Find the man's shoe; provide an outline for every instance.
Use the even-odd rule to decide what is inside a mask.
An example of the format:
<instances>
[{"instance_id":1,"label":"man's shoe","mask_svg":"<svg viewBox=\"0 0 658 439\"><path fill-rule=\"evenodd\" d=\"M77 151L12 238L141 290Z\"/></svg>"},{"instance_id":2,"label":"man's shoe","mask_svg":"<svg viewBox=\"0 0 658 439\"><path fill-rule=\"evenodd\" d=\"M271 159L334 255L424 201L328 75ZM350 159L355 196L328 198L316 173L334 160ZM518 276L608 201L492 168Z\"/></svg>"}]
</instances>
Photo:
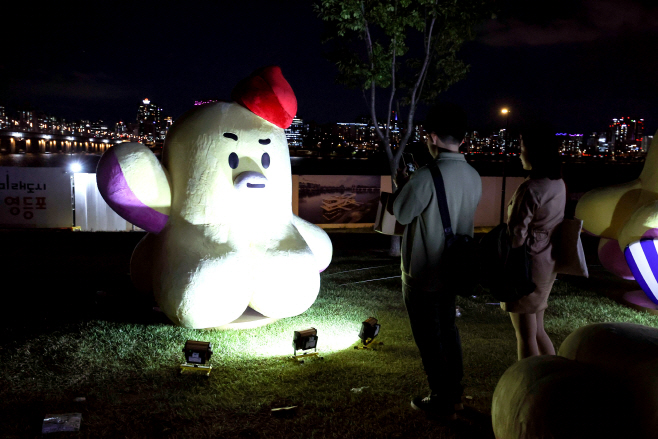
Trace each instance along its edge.
<instances>
[{"instance_id":1,"label":"man's shoe","mask_svg":"<svg viewBox=\"0 0 658 439\"><path fill-rule=\"evenodd\" d=\"M436 395L432 395L425 397L416 397L411 402L411 406L416 410L423 411L429 416L436 417L448 420L456 420L457 416L455 412L456 404L451 404L439 399Z\"/></svg>"}]
</instances>

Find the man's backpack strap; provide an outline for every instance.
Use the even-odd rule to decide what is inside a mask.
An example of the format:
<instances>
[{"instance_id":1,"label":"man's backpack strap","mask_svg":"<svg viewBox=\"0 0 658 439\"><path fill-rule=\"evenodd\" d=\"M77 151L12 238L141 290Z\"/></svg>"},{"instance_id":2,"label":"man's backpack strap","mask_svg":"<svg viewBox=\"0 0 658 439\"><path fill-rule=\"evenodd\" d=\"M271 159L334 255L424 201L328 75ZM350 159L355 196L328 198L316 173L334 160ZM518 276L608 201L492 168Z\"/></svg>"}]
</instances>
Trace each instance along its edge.
<instances>
[{"instance_id":1,"label":"man's backpack strap","mask_svg":"<svg viewBox=\"0 0 658 439\"><path fill-rule=\"evenodd\" d=\"M438 204L446 241L449 241L454 234L454 231L452 230L444 183L442 176L437 164L435 163L429 166L432 175L435 187Z\"/></svg>"}]
</instances>

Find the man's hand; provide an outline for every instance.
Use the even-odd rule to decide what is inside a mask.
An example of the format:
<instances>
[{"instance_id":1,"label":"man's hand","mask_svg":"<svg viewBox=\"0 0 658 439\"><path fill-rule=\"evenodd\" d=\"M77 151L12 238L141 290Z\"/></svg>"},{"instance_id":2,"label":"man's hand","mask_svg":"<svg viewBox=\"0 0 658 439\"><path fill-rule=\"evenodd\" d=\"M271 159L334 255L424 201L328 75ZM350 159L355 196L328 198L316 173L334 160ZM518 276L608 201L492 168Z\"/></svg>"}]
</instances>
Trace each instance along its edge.
<instances>
[{"instance_id":1,"label":"man's hand","mask_svg":"<svg viewBox=\"0 0 658 439\"><path fill-rule=\"evenodd\" d=\"M410 177L405 168L398 168L398 169L395 176L395 182L398 189L402 188L405 184L409 181Z\"/></svg>"}]
</instances>

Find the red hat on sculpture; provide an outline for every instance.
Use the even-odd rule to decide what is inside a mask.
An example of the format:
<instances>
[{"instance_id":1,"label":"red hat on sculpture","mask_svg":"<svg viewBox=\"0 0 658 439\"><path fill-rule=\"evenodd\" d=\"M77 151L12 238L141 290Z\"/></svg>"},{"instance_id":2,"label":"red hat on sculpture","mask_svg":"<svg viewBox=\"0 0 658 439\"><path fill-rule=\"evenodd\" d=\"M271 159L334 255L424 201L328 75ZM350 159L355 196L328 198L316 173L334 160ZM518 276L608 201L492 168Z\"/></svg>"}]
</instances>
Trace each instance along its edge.
<instances>
[{"instance_id":1,"label":"red hat on sculpture","mask_svg":"<svg viewBox=\"0 0 658 439\"><path fill-rule=\"evenodd\" d=\"M258 69L248 77L238 83L232 92L232 99L258 116L284 129L290 126L297 111L297 101L294 93L290 85L283 76L279 66L269 66Z\"/></svg>"}]
</instances>

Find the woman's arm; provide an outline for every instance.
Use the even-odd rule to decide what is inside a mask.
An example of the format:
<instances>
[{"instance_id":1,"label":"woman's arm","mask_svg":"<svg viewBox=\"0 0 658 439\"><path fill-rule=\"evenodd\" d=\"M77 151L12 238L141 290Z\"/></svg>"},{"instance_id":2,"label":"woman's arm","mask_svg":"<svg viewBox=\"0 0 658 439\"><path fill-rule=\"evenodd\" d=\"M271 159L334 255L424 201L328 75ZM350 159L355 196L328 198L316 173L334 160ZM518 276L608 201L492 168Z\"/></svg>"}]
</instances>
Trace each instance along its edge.
<instances>
[{"instance_id":1,"label":"woman's arm","mask_svg":"<svg viewBox=\"0 0 658 439\"><path fill-rule=\"evenodd\" d=\"M522 246L525 242L527 238L529 225L531 222L538 204L537 199L527 185L524 185L517 190L515 196L511 214L508 220L508 228L512 242L511 243L512 248L516 248Z\"/></svg>"}]
</instances>

